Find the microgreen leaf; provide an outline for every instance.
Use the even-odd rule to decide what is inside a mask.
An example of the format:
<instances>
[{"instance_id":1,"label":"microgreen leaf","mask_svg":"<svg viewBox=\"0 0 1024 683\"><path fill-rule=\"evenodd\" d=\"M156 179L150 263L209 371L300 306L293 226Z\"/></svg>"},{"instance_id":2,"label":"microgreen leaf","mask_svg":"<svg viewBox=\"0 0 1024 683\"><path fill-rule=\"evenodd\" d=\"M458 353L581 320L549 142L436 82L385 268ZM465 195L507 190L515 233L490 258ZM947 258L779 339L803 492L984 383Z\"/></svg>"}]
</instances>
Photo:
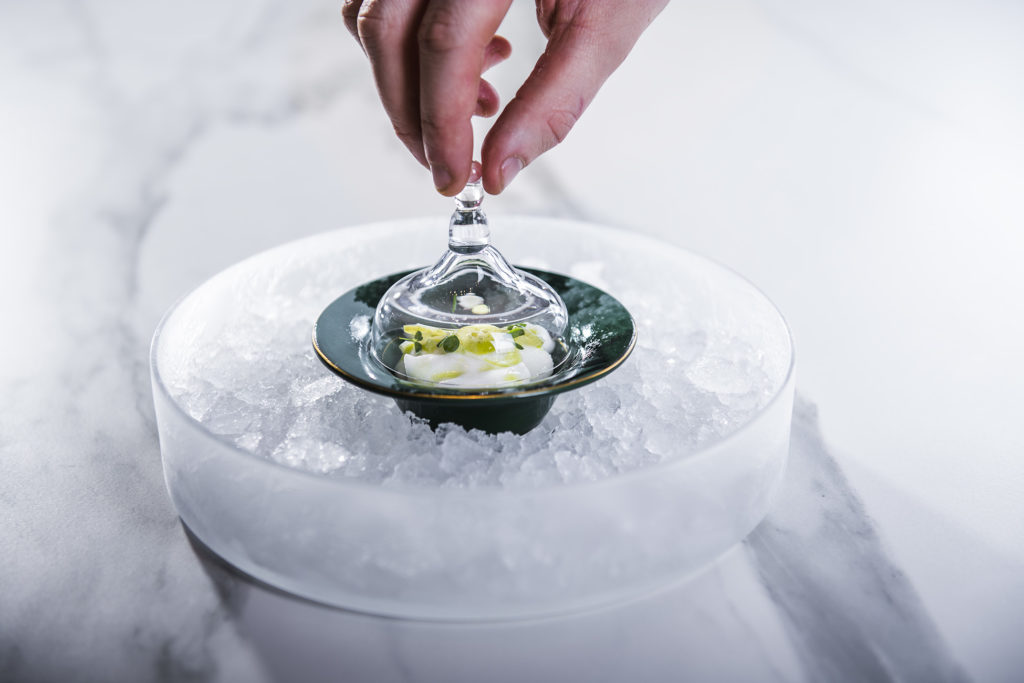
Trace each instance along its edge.
<instances>
[{"instance_id":1,"label":"microgreen leaf","mask_svg":"<svg viewBox=\"0 0 1024 683\"><path fill-rule=\"evenodd\" d=\"M441 348L446 352L450 353L456 351L458 348L460 343L458 337L454 335L449 335L442 340L438 345Z\"/></svg>"},{"instance_id":2,"label":"microgreen leaf","mask_svg":"<svg viewBox=\"0 0 1024 683\"><path fill-rule=\"evenodd\" d=\"M518 350L523 350L524 347L517 342L513 342L515 346Z\"/></svg>"},{"instance_id":3,"label":"microgreen leaf","mask_svg":"<svg viewBox=\"0 0 1024 683\"><path fill-rule=\"evenodd\" d=\"M414 342L414 352L418 353L422 351L422 345L419 341L415 341L417 342Z\"/></svg>"},{"instance_id":4,"label":"microgreen leaf","mask_svg":"<svg viewBox=\"0 0 1024 683\"><path fill-rule=\"evenodd\" d=\"M423 337L422 331L418 331L415 333L414 340L417 341L422 341Z\"/></svg>"},{"instance_id":5,"label":"microgreen leaf","mask_svg":"<svg viewBox=\"0 0 1024 683\"><path fill-rule=\"evenodd\" d=\"M513 339L522 335L525 334L525 330L521 328L513 328L510 333L513 338Z\"/></svg>"}]
</instances>

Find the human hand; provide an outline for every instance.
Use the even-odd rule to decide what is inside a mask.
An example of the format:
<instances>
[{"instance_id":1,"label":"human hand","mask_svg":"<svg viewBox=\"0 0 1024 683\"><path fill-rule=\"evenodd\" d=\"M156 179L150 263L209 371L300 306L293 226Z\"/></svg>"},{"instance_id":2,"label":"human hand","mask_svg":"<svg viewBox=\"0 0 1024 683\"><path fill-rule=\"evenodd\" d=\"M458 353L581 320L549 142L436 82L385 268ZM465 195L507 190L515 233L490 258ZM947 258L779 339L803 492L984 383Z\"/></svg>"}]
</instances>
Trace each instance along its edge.
<instances>
[{"instance_id":1,"label":"human hand","mask_svg":"<svg viewBox=\"0 0 1024 683\"><path fill-rule=\"evenodd\" d=\"M437 191L451 197L464 187L470 174L473 146L472 115L493 116L499 109L499 96L481 74L510 55L509 42L495 33L513 0L346 0L343 10L346 25L369 57L381 100L398 136L418 161L431 170ZM538 21L549 43L533 70L487 134L481 147L484 189L493 194L501 193L521 169L564 139L609 75L619 66L644 30L669 0L536 0Z\"/></svg>"}]
</instances>

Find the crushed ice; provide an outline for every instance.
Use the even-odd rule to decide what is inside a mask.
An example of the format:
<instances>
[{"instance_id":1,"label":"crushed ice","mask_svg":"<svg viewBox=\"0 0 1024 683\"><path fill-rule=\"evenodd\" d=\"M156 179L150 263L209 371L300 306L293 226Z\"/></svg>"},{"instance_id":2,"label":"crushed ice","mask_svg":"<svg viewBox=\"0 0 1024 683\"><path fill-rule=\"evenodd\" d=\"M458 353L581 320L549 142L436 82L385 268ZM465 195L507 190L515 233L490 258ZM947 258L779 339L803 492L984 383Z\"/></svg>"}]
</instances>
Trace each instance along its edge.
<instances>
[{"instance_id":1,"label":"crushed ice","mask_svg":"<svg viewBox=\"0 0 1024 683\"><path fill-rule=\"evenodd\" d=\"M692 319L624 282L612 289L633 313L639 328L638 345L624 366L594 384L560 395L542 425L526 435L486 434L446 424L435 431L421 421L399 411L393 401L361 390L328 373L315 357L308 339L313 318L336 291L320 291L312 283L278 278L268 293L236 308L226 333L196 339L185 368L167 380L172 393L191 416L240 447L289 466L336 477L356 478L384 485L530 488L600 479L686 455L733 432L768 402L778 383L765 372L759 352L740 339L693 327ZM354 335L365 335L368 320L356 320L351 327Z\"/></svg>"}]
</instances>

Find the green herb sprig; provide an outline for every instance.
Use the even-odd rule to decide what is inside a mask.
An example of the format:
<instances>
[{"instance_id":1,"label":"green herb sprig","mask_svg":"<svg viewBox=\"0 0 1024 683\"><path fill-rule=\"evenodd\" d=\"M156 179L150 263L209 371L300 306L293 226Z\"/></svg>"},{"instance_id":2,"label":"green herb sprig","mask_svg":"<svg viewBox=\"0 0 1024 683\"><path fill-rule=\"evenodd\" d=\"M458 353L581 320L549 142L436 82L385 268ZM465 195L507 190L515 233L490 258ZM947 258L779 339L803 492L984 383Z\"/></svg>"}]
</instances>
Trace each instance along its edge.
<instances>
[{"instance_id":1,"label":"green herb sprig","mask_svg":"<svg viewBox=\"0 0 1024 683\"><path fill-rule=\"evenodd\" d=\"M401 341L413 342L413 348L415 354L421 352L423 348L422 344L423 336L422 331L418 330L415 334L413 338L400 337Z\"/></svg>"}]
</instances>

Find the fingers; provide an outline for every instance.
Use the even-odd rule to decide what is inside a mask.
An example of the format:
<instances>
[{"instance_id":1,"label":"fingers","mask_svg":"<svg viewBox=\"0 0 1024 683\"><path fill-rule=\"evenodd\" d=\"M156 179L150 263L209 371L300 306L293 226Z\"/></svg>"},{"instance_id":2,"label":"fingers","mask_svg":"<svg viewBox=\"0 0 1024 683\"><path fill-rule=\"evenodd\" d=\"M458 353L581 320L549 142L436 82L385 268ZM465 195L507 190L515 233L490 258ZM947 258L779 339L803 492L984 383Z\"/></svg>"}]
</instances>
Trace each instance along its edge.
<instances>
[{"instance_id":1,"label":"fingers","mask_svg":"<svg viewBox=\"0 0 1024 683\"><path fill-rule=\"evenodd\" d=\"M381 100L398 137L420 163L427 166L427 159L423 148L420 124L419 73L416 37L420 21L427 4L426 0L354 0L343 7L343 15L347 26L352 30L354 13L355 32L369 59Z\"/></svg>"},{"instance_id":2,"label":"fingers","mask_svg":"<svg viewBox=\"0 0 1024 683\"><path fill-rule=\"evenodd\" d=\"M435 36L440 32L421 30L428 0L346 0L341 11L346 27L357 39L369 58L380 97L397 135L422 165L428 166L422 137L420 102L420 50L419 35ZM511 46L505 38L486 33L487 22L481 23L470 15L468 23L461 20L466 14L455 6L437 8L429 21L457 19L452 25L455 33L465 30L473 32L474 41L485 41L483 49L469 60L480 62L472 85L459 81L459 75L452 76L453 82L445 84L445 95L454 92L475 92L475 101L468 115L492 116L498 112L500 101L497 93L491 84L480 78L480 74L510 56ZM474 3L477 9L504 13L508 3ZM437 46L429 37L424 50L429 54ZM445 79L442 62L439 80ZM465 42L466 49L476 42ZM496 19L500 24L501 14Z\"/></svg>"},{"instance_id":3,"label":"fingers","mask_svg":"<svg viewBox=\"0 0 1024 683\"><path fill-rule=\"evenodd\" d=\"M500 57L508 41L494 42L495 33L512 0L432 0L425 8L418 33L419 55L419 95L420 125L425 156L431 170L435 186L442 194L453 196L464 187L469 176L473 144L473 135L470 118L477 111L486 112L497 109L497 96L492 87L480 78L488 58Z\"/></svg>"},{"instance_id":4,"label":"fingers","mask_svg":"<svg viewBox=\"0 0 1024 683\"><path fill-rule=\"evenodd\" d=\"M347 29L358 42L359 40L357 25L358 15L362 0L344 0L342 8L342 14L345 25Z\"/></svg>"},{"instance_id":5,"label":"fingers","mask_svg":"<svg viewBox=\"0 0 1024 683\"><path fill-rule=\"evenodd\" d=\"M491 84L481 78L479 86L476 109L474 114L478 116L489 117L497 113L500 103L498 94ZM511 46L507 40L500 36L494 36L485 50L484 61L482 71L484 72L509 57L511 52Z\"/></svg>"},{"instance_id":6,"label":"fingers","mask_svg":"<svg viewBox=\"0 0 1024 683\"><path fill-rule=\"evenodd\" d=\"M494 35L512 0L346 0L342 12L347 29L355 35L370 59L379 94L397 134L417 159L431 170L436 188L449 197L461 190L469 176L473 142L471 115L492 116L499 110L499 98L491 84L481 78L481 73L510 55L509 41ZM488 192L500 193L523 167L565 138L606 79L614 71L668 0L537 0L538 20L550 43L535 68L486 137L482 152L484 185Z\"/></svg>"},{"instance_id":7,"label":"fingers","mask_svg":"<svg viewBox=\"0 0 1024 683\"><path fill-rule=\"evenodd\" d=\"M490 117L497 113L500 106L500 99L498 94L492 85L485 80L481 80L479 86L474 116Z\"/></svg>"},{"instance_id":8,"label":"fingers","mask_svg":"<svg viewBox=\"0 0 1024 683\"><path fill-rule=\"evenodd\" d=\"M531 74L490 130L482 146L483 177L485 190L493 194L500 193L523 168L544 152L564 140L608 76L619 66L643 31L668 0L622 0L622 2L579 2L572 12L566 11L560 15L553 8L559 3L543 2L538 4L538 16L550 42Z\"/></svg>"}]
</instances>

